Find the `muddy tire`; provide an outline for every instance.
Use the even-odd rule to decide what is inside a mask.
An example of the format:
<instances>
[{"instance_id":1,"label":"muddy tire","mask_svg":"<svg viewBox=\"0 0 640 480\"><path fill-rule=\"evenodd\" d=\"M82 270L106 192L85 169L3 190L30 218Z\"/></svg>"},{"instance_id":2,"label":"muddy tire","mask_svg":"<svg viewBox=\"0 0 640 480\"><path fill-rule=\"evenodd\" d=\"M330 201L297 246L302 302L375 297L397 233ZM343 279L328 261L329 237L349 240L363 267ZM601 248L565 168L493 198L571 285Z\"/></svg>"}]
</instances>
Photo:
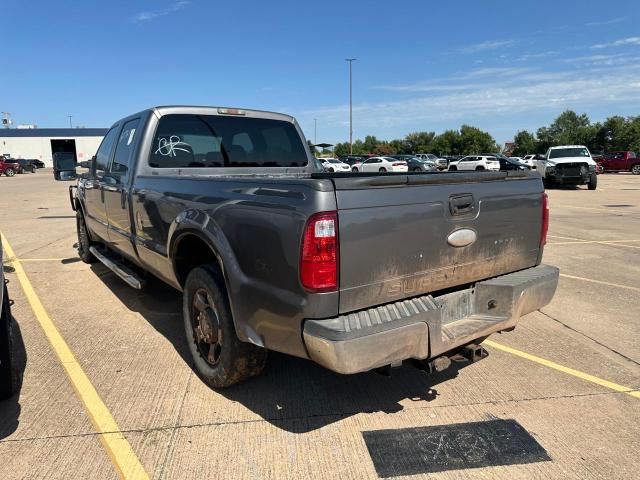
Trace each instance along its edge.
<instances>
[{"instance_id":1,"label":"muddy tire","mask_svg":"<svg viewBox=\"0 0 640 480\"><path fill-rule=\"evenodd\" d=\"M3 303L0 307L0 400L9 398L18 391L19 383L18 373L15 368L15 359L14 355L12 331L13 320L10 313L9 302L6 286L2 285L0 288L4 288Z\"/></svg>"},{"instance_id":2,"label":"muddy tire","mask_svg":"<svg viewBox=\"0 0 640 480\"><path fill-rule=\"evenodd\" d=\"M89 249L93 244L90 239L86 224L82 213L78 210L76 214L77 237L78 237L77 247L78 255L83 262L88 264L96 262L95 256L91 253Z\"/></svg>"},{"instance_id":3,"label":"muddy tire","mask_svg":"<svg viewBox=\"0 0 640 480\"><path fill-rule=\"evenodd\" d=\"M591 173L588 185L588 190L596 190L597 186L597 175L594 171L593 173Z\"/></svg>"},{"instance_id":4,"label":"muddy tire","mask_svg":"<svg viewBox=\"0 0 640 480\"><path fill-rule=\"evenodd\" d=\"M266 363L267 351L250 343L241 342L237 337L224 283L216 269L209 265L204 265L191 270L185 283L183 298L183 315L186 336L196 372L205 383L214 388L225 388L260 374Z\"/></svg>"},{"instance_id":5,"label":"muddy tire","mask_svg":"<svg viewBox=\"0 0 640 480\"><path fill-rule=\"evenodd\" d=\"M7 168L5 171L5 175L8 177L12 177L15 176L15 170L12 168Z\"/></svg>"}]
</instances>

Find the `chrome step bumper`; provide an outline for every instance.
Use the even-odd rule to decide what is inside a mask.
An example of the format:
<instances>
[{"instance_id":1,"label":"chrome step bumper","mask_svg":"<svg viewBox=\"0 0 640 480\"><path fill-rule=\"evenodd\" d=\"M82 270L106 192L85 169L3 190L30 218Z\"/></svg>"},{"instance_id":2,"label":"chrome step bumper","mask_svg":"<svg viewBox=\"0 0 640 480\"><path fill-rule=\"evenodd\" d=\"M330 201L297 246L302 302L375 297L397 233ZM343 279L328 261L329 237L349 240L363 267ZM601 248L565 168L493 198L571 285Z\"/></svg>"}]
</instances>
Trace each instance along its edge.
<instances>
[{"instance_id":1,"label":"chrome step bumper","mask_svg":"<svg viewBox=\"0 0 640 480\"><path fill-rule=\"evenodd\" d=\"M521 317L548 304L556 291L559 275L558 268L546 265L535 267L476 283L471 288L436 297L429 295L384 305L328 319L305 321L303 333L304 342L311 359L329 369L344 374L358 373L409 359L422 359L433 358L496 332L513 328Z\"/></svg>"}]
</instances>

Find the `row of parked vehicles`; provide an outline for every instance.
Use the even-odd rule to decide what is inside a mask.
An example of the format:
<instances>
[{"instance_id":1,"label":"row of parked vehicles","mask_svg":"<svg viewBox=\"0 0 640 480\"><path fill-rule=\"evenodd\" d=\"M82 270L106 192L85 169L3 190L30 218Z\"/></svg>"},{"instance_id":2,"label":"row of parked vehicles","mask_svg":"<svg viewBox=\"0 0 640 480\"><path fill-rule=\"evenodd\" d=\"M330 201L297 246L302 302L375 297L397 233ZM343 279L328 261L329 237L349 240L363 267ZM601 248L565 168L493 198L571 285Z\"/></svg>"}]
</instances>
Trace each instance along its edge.
<instances>
[{"instance_id":1,"label":"row of parked vehicles","mask_svg":"<svg viewBox=\"0 0 640 480\"><path fill-rule=\"evenodd\" d=\"M35 173L39 167L44 169L45 165L42 161L35 159L21 159L7 158L4 156L0 156L0 176L4 175L11 177L17 174L27 173L25 172Z\"/></svg>"},{"instance_id":2,"label":"row of parked vehicles","mask_svg":"<svg viewBox=\"0 0 640 480\"><path fill-rule=\"evenodd\" d=\"M597 174L609 172L629 172L640 176L640 155L632 151L614 151L593 157L587 147L582 145L565 145L550 147L545 155L527 155L523 157L508 157L499 153L485 153L460 157L438 157L432 154L391 155L387 156L348 156L341 158L319 158L326 172L421 172L450 171L493 171L536 170L540 173L547 188L559 185L586 185L590 191L597 188Z\"/></svg>"},{"instance_id":3,"label":"row of parked vehicles","mask_svg":"<svg viewBox=\"0 0 640 480\"><path fill-rule=\"evenodd\" d=\"M448 170L449 171L479 171L483 170L492 171L529 170L536 167L533 162L529 164L496 153L492 154L479 154L479 155L439 157L432 154L405 154L382 156L348 156L340 158L319 158L326 172L351 172L355 173L364 172L431 172Z\"/></svg>"}]
</instances>

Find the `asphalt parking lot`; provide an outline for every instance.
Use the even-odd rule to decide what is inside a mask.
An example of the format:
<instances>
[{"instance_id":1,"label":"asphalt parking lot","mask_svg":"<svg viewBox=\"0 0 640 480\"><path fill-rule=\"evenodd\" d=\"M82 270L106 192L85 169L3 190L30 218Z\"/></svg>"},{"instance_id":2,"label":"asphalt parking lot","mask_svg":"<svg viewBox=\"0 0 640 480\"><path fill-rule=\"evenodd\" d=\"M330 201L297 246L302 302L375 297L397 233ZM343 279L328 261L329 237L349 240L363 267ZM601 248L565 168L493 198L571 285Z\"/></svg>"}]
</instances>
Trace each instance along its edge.
<instances>
[{"instance_id":1,"label":"asphalt parking lot","mask_svg":"<svg viewBox=\"0 0 640 480\"><path fill-rule=\"evenodd\" d=\"M550 305L525 317L515 331L492 337L486 346L490 356L475 364L461 363L431 377L413 368L397 369L390 378L373 373L342 377L304 360L273 353L262 376L224 391L212 391L193 373L183 333L179 294L155 280L142 292L129 288L100 264L89 266L79 261L75 249L75 217L69 206L67 183L54 182L50 170L0 179L0 229L8 246L4 267L18 330L17 346L24 365L24 381L18 397L0 404L0 476L3 480L29 478L118 478L121 468L154 478L377 478L386 471L373 461L362 432L448 425L495 420L515 420L545 452L544 458L501 465L459 468L460 449L443 444L439 464L459 467L417 474L419 478L635 478L640 464L640 228L640 176L601 174L598 189L550 189L551 227L543 262L561 267L560 289ZM403 456L394 444L385 445L391 458ZM100 431L99 425L113 425L112 431Z\"/></svg>"}]
</instances>

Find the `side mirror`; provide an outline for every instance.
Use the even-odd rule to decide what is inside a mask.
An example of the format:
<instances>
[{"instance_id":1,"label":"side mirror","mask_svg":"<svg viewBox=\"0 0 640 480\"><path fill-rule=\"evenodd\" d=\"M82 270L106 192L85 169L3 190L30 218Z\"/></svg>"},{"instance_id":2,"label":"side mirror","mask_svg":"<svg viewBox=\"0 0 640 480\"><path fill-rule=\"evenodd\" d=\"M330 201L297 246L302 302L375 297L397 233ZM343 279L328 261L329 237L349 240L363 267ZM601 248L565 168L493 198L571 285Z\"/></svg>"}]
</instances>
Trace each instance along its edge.
<instances>
[{"instance_id":1,"label":"side mirror","mask_svg":"<svg viewBox=\"0 0 640 480\"><path fill-rule=\"evenodd\" d=\"M56 152L53 156L53 171L55 180L60 181L74 180L77 178L75 154L64 152Z\"/></svg>"},{"instance_id":2,"label":"side mirror","mask_svg":"<svg viewBox=\"0 0 640 480\"><path fill-rule=\"evenodd\" d=\"M87 169L91 169L92 165L93 159L86 161L81 161L79 164L80 167L83 168Z\"/></svg>"}]
</instances>

